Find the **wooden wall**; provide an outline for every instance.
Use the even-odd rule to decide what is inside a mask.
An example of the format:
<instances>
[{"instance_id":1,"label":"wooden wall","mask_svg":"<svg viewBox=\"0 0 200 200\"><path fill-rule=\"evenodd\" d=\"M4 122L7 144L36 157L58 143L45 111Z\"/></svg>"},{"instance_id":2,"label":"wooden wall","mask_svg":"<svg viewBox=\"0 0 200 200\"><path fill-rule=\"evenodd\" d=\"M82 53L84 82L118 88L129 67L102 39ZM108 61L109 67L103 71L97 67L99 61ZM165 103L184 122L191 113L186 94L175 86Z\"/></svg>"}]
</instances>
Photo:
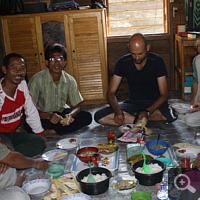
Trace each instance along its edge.
<instances>
[{"instance_id":1,"label":"wooden wall","mask_svg":"<svg viewBox=\"0 0 200 200\"><path fill-rule=\"evenodd\" d=\"M167 76L168 84L168 89L170 90L174 90L174 36L176 33L176 25L179 24L185 24L185 9L184 0L176 0L172 3L168 0L168 5L167 5L169 9L168 17L169 23L169 34L155 35L147 35L147 41L151 44L151 48L150 51L158 54L162 56L167 67L168 73L168 78ZM108 61L109 81L111 77L116 63L119 58L123 55L124 55L128 53L127 44L130 36L126 36L122 37L108 37ZM118 91L117 95L119 96L124 95L128 96L128 90L127 83L126 79L124 79ZM4 56L4 46L0 45L0 63L2 66L2 60ZM175 12L175 16L173 19L172 13L173 7L177 7L178 10ZM2 36L0 36L0 44L3 44L2 43ZM54 3L56 3L56 0L55 1Z\"/></svg>"},{"instance_id":2,"label":"wooden wall","mask_svg":"<svg viewBox=\"0 0 200 200\"><path fill-rule=\"evenodd\" d=\"M165 63L167 68L168 74L167 78L169 91L171 91L175 90L174 83L174 59L175 61L174 54L174 37L176 33L176 28L177 24L185 24L185 9L184 0L174 0L174 2L172 3L168 2L168 6L169 10L168 15L169 25L168 30L169 28L169 34L164 34L148 35L144 36L146 37L148 42L151 46L150 51L158 54L163 57ZM109 82L112 75L116 62L121 56L126 54L129 52L127 46L130 36L126 36L122 37L108 37L108 62L109 78ZM128 84L126 78L124 78L119 88L117 93L117 97L128 97L128 91L129 93ZM173 17L173 12L172 14L173 7L177 7L178 10L175 13L175 17Z\"/></svg>"}]
</instances>

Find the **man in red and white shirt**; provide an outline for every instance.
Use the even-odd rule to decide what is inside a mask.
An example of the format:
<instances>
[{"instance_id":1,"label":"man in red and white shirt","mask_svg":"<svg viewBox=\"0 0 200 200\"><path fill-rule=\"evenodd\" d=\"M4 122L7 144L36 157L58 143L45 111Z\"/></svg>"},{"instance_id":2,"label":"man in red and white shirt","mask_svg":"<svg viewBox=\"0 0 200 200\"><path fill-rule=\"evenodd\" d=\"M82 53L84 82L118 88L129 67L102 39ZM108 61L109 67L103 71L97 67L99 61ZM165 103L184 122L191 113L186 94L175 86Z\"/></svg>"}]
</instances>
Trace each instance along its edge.
<instances>
[{"instance_id":1,"label":"man in red and white shirt","mask_svg":"<svg viewBox=\"0 0 200 200\"><path fill-rule=\"evenodd\" d=\"M24 78L26 73L26 64L24 58L20 55L15 53L11 53L6 56L3 61L2 72L4 73L4 77L0 81L0 136L1 140L9 144L14 150L19 152L28 157L32 157L40 153L45 150L46 146L46 138L44 134L44 130L41 124L39 114L30 94L25 80ZM20 125L24 113L25 113L27 122L32 129L35 134L24 132L16 132L16 128Z\"/></svg>"}]
</instances>

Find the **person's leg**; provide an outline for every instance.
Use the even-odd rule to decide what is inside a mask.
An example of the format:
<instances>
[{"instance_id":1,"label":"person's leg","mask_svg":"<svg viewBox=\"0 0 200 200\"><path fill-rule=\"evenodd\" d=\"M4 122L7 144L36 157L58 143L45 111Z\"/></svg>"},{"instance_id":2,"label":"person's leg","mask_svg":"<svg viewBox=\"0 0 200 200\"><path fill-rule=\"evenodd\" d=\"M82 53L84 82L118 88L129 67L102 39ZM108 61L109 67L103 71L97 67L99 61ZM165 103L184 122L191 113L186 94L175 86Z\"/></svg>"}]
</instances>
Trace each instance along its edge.
<instances>
[{"instance_id":1,"label":"person's leg","mask_svg":"<svg viewBox=\"0 0 200 200\"><path fill-rule=\"evenodd\" d=\"M157 121L161 121L162 123L163 119L167 119L163 121L170 123L174 121L178 118L178 115L176 111L167 103L166 103L162 106L152 114L152 118L148 120ZM155 115L155 119L151 119L154 117ZM158 114L161 113L161 115Z\"/></svg>"},{"instance_id":2,"label":"person's leg","mask_svg":"<svg viewBox=\"0 0 200 200\"><path fill-rule=\"evenodd\" d=\"M13 148L14 150L14 147L12 143L12 133L0 133L0 139L4 142L10 145L12 149Z\"/></svg>"},{"instance_id":3,"label":"person's leg","mask_svg":"<svg viewBox=\"0 0 200 200\"><path fill-rule=\"evenodd\" d=\"M0 191L0 199L3 200L30 200L30 198L28 194L21 188L17 186L10 186L5 189Z\"/></svg>"},{"instance_id":4,"label":"person's leg","mask_svg":"<svg viewBox=\"0 0 200 200\"><path fill-rule=\"evenodd\" d=\"M15 184L17 177L16 169L14 168L9 167L4 174L0 174L0 190L3 190L10 186L13 186Z\"/></svg>"},{"instance_id":5,"label":"person's leg","mask_svg":"<svg viewBox=\"0 0 200 200\"><path fill-rule=\"evenodd\" d=\"M80 129L81 128L86 126L90 124L91 124L92 120L92 116L90 112L85 111L81 110L74 118L74 123L73 121L70 125L64 126L63 125L59 123L56 125L55 125L53 129L54 129L57 133L58 134L62 135L68 133L73 132ZM65 109L61 115L64 117L64 116L70 112L70 109Z\"/></svg>"},{"instance_id":6,"label":"person's leg","mask_svg":"<svg viewBox=\"0 0 200 200\"><path fill-rule=\"evenodd\" d=\"M134 120L137 113L141 110L145 108L145 105L135 104L127 100L127 101L123 102L125 103L119 104L119 105L123 112L124 112L125 122L127 124L132 124ZM99 110L95 113L94 118L97 123L117 126L120 124L115 123L114 118L114 114L112 109L110 108L112 107L106 107Z\"/></svg>"},{"instance_id":7,"label":"person's leg","mask_svg":"<svg viewBox=\"0 0 200 200\"><path fill-rule=\"evenodd\" d=\"M187 113L185 116L185 122L188 126L195 127L200 126L200 111L196 112L190 113Z\"/></svg>"},{"instance_id":8,"label":"person's leg","mask_svg":"<svg viewBox=\"0 0 200 200\"><path fill-rule=\"evenodd\" d=\"M44 151L46 147L46 141L44 137L37 135L33 133L19 132L12 134L12 141L14 148L15 151L19 152L28 157L32 157L37 155Z\"/></svg>"}]
</instances>

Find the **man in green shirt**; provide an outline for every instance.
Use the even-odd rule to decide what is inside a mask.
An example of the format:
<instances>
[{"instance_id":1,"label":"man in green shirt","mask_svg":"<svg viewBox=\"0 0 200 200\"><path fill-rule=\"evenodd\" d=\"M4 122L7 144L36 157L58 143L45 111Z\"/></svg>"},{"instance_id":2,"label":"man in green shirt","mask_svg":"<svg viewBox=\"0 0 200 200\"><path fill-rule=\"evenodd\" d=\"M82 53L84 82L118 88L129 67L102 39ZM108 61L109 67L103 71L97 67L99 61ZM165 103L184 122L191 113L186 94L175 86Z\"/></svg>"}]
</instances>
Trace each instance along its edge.
<instances>
[{"instance_id":1,"label":"man in green shirt","mask_svg":"<svg viewBox=\"0 0 200 200\"><path fill-rule=\"evenodd\" d=\"M89 125L92 121L92 117L89 112L80 110L79 104L83 101L83 99L78 89L77 83L74 78L63 70L67 64L67 56L66 49L60 45L56 44L58 45L48 47L45 52L45 62L48 69L39 72L33 76L30 80L28 85L30 92L37 107L39 111L39 113L44 130L49 130L49 134L53 134L57 133L61 135L67 133L75 131L85 126ZM25 128L30 131L29 127L25 122ZM69 100L71 107L67 104L68 99Z\"/></svg>"}]
</instances>

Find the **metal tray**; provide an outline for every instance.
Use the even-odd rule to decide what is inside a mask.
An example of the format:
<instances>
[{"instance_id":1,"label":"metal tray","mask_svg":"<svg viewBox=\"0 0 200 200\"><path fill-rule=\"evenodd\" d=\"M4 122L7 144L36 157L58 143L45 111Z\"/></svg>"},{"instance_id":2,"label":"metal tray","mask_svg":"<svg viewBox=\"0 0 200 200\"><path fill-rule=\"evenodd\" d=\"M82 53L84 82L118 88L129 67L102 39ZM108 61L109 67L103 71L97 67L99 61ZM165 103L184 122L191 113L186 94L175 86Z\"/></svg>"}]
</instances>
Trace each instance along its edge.
<instances>
[{"instance_id":1,"label":"metal tray","mask_svg":"<svg viewBox=\"0 0 200 200\"><path fill-rule=\"evenodd\" d=\"M110 171L114 171L114 170L118 169L119 153L119 148L118 150L108 155L100 154L101 158L101 163L99 163L99 167L103 167L109 169ZM77 156L75 156L73 162L71 169L72 172L76 171L80 171L89 167L87 163L82 162ZM82 148L81 146L80 148Z\"/></svg>"},{"instance_id":2,"label":"metal tray","mask_svg":"<svg viewBox=\"0 0 200 200\"><path fill-rule=\"evenodd\" d=\"M163 155L163 156L172 160L172 164L166 168L178 167L177 166L179 165L177 161L177 157L173 148L171 146ZM135 143L131 144L127 144L126 148L127 150L127 158L131 157L128 153L128 149L134 146L138 146L141 144ZM144 151L145 154L150 155L154 158L157 158L161 156L155 156L150 153L146 147L145 147L143 151Z\"/></svg>"}]
</instances>

